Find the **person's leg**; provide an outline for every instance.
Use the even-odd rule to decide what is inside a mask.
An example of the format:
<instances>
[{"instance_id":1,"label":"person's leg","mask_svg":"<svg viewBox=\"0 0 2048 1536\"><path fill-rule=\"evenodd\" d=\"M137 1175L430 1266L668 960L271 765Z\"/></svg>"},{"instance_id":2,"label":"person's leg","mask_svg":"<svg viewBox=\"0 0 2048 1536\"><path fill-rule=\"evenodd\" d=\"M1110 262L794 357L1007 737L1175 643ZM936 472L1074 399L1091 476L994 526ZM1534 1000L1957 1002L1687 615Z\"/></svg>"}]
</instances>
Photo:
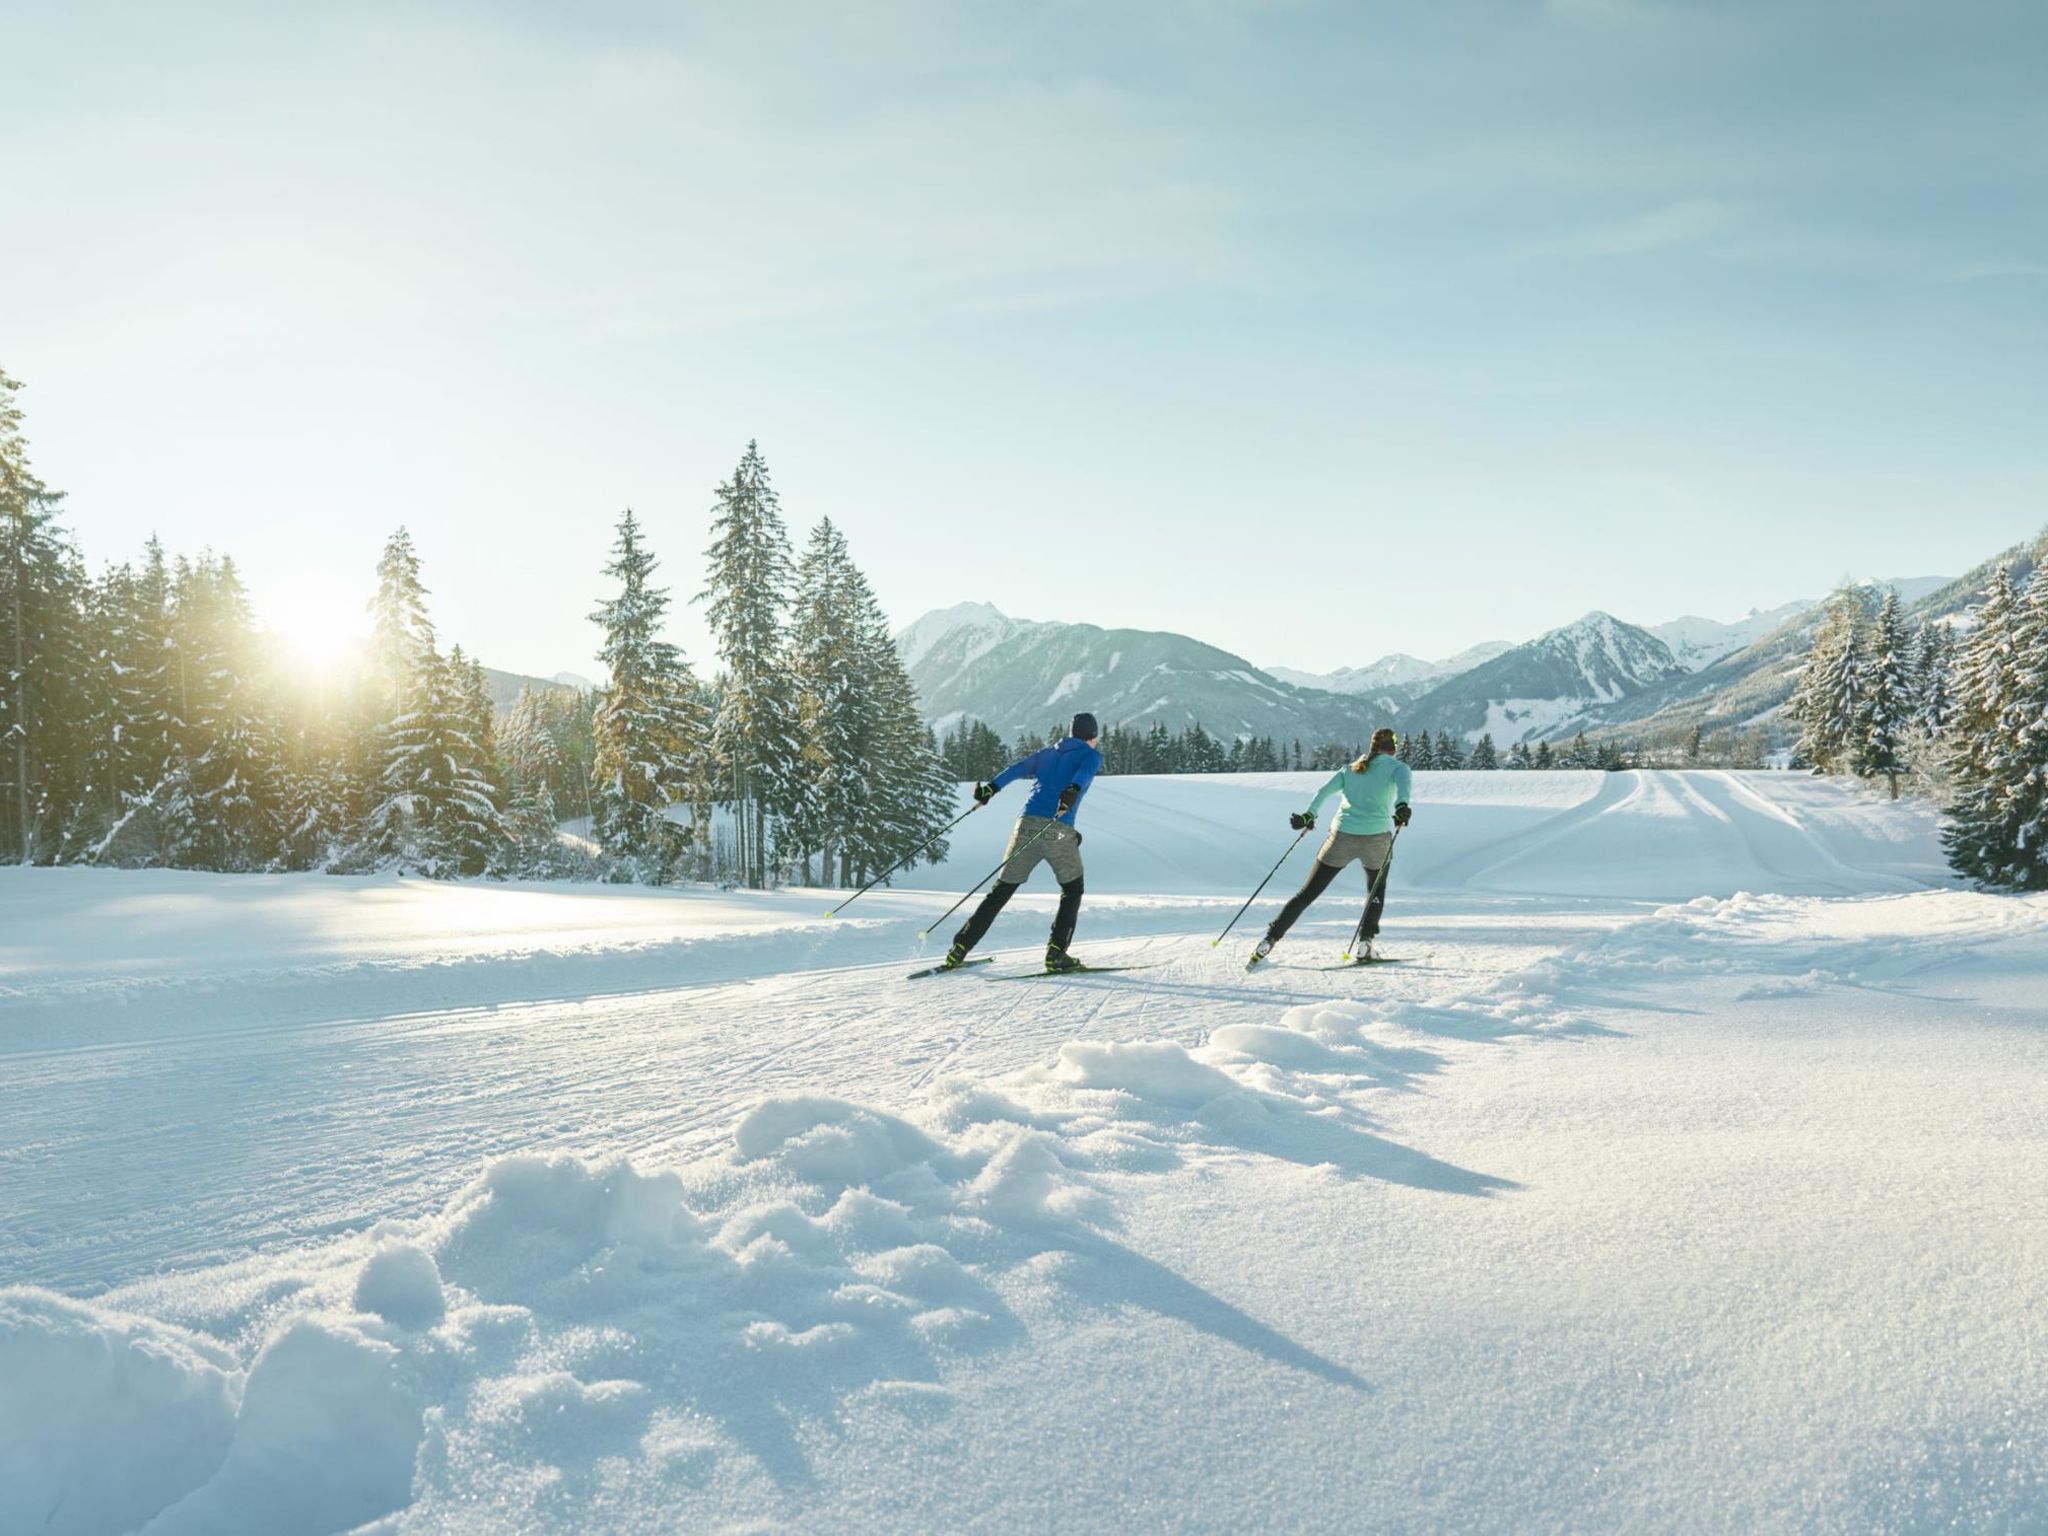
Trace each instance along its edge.
<instances>
[{"instance_id":1,"label":"person's leg","mask_svg":"<svg viewBox=\"0 0 2048 1536\"><path fill-rule=\"evenodd\" d=\"M1071 881L1061 883L1059 903L1049 937L1049 956L1054 953L1064 955L1072 940L1077 924L1084 888L1083 880L1077 877Z\"/></svg>"},{"instance_id":2,"label":"person's leg","mask_svg":"<svg viewBox=\"0 0 2048 1536\"><path fill-rule=\"evenodd\" d=\"M1055 828L1047 838L1045 857L1060 885L1061 897L1049 936L1048 964L1065 957L1076 927L1084 888L1083 865L1080 853L1080 836L1076 830L1063 824Z\"/></svg>"},{"instance_id":3,"label":"person's leg","mask_svg":"<svg viewBox=\"0 0 2048 1536\"><path fill-rule=\"evenodd\" d=\"M1370 944L1379 932L1386 899L1386 881L1382 878L1385 868L1383 864L1380 868L1367 868L1368 897L1363 915L1360 936L1363 943Z\"/></svg>"},{"instance_id":4,"label":"person's leg","mask_svg":"<svg viewBox=\"0 0 2048 1536\"><path fill-rule=\"evenodd\" d=\"M1341 869L1324 863L1319 859L1305 883L1286 904L1267 929L1264 948L1268 949L1282 938L1312 903L1324 893Z\"/></svg>"},{"instance_id":5,"label":"person's leg","mask_svg":"<svg viewBox=\"0 0 2048 1536\"><path fill-rule=\"evenodd\" d=\"M955 936L948 958L956 962L967 954L983 938L996 917L1019 888L1019 884L999 880L991 889Z\"/></svg>"}]
</instances>

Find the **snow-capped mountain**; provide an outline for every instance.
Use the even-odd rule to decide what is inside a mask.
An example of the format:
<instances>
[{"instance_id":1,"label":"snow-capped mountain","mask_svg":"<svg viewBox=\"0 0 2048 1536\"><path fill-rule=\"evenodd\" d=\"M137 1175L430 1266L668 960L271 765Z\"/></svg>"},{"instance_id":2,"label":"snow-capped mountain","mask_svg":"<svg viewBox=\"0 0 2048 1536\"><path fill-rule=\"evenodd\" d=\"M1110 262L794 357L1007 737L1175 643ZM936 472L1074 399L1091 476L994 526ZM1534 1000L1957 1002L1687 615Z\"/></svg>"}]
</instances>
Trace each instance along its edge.
<instances>
[{"instance_id":1,"label":"snow-capped mountain","mask_svg":"<svg viewBox=\"0 0 2048 1536\"><path fill-rule=\"evenodd\" d=\"M925 615L898 633L897 644L923 701L925 717L942 732L965 717L981 719L1007 738L1063 725L1078 709L1094 712L1106 727L1117 724L1144 729L1158 722L1175 732L1196 723L1220 737L1263 736L1308 742L1362 742L1378 719L1369 702L1288 684L1230 653L1179 634L1016 619L985 603L966 603Z\"/></svg>"},{"instance_id":2,"label":"snow-capped mountain","mask_svg":"<svg viewBox=\"0 0 2048 1536\"><path fill-rule=\"evenodd\" d=\"M1294 685L1359 696L1396 696L1417 697L1430 686L1478 666L1513 648L1511 642L1496 641L1479 644L1448 658L1432 661L1404 653L1392 653L1365 666L1343 668L1322 675L1285 667L1267 668L1270 675Z\"/></svg>"},{"instance_id":3,"label":"snow-capped mountain","mask_svg":"<svg viewBox=\"0 0 2048 1536\"><path fill-rule=\"evenodd\" d=\"M1667 645L1651 632L1596 611L1450 679L1418 699L1402 716L1405 729L1445 731L1470 739L1489 732L1498 746L1555 737L1597 717L1599 711L1685 672Z\"/></svg>"},{"instance_id":4,"label":"snow-capped mountain","mask_svg":"<svg viewBox=\"0 0 2048 1536\"><path fill-rule=\"evenodd\" d=\"M1812 600L1797 600L1768 610L1756 609L1730 623L1689 615L1661 624L1649 626L1649 632L1665 642L1677 663L1689 671L1697 671L1762 639L1813 606Z\"/></svg>"}]
</instances>

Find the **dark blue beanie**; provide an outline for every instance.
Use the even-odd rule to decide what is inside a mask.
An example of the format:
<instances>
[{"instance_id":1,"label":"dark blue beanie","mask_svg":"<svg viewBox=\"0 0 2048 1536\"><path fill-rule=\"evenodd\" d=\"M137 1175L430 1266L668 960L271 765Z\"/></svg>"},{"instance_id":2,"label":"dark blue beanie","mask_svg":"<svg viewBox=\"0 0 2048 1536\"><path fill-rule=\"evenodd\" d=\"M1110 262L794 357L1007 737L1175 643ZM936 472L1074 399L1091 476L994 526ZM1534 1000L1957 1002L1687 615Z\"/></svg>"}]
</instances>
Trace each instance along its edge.
<instances>
[{"instance_id":1,"label":"dark blue beanie","mask_svg":"<svg viewBox=\"0 0 2048 1536\"><path fill-rule=\"evenodd\" d=\"M1070 734L1074 737L1085 741L1094 739L1100 735L1097 719L1092 713L1079 712L1073 718Z\"/></svg>"}]
</instances>

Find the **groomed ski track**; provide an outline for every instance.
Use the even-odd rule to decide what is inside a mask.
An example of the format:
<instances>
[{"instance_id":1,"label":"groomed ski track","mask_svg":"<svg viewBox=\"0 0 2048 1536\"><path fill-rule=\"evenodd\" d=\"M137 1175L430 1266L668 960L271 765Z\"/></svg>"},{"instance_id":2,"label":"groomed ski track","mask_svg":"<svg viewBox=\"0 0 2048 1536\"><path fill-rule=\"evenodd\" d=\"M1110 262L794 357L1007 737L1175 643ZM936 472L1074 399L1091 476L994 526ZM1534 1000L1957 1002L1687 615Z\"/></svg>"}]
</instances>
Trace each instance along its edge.
<instances>
[{"instance_id":1,"label":"groomed ski track","mask_svg":"<svg viewBox=\"0 0 2048 1536\"><path fill-rule=\"evenodd\" d=\"M1829 785L1784 774L1424 774L1416 828L1401 844L1387 933L1430 967L1244 975L1243 953L1307 869L1317 838L1306 841L1221 949L1208 944L1285 836L1285 818L1321 775L1101 780L1088 808L1090 892L1076 949L1095 964L1152 963L1149 970L998 988L976 973L906 980L904 963L936 960L945 936L915 934L951 900L936 872L931 893L883 891L828 924L825 893L714 896L724 931L679 939L658 922L664 910L687 932L695 897L636 892L629 926L604 913L593 945L575 928L553 928L545 891L530 923L495 913L434 943L400 915L385 936L313 909L290 939L253 952L218 934L219 954L165 954L154 975L64 958L63 939L0 976L16 988L0 1038L0 1156L21 1175L0 1186L0 1222L27 1238L12 1278L78 1292L105 1289L146 1273L218 1262L436 1206L495 1154L537 1148L674 1163L716 1148L751 1102L768 1095L824 1091L863 1102L902 1104L944 1071L996 1076L1049 1059L1067 1039L1202 1041L1209 1033L1321 1000L1452 1001L1678 898L1743 890L1880 891L1919 888L1941 873L1883 831L1884 819ZM251 878L6 870L3 890L59 892L13 929L93 933L109 952L149 932L152 887L168 913L194 883L239 898ZM1355 925L1364 882L1347 873L1278 952L1286 961L1335 960ZM1043 880L1015 901L985 947L1010 971L1035 965L1052 899ZM980 875L1011 822L1001 806L957 838L943 875ZM293 895L345 904L362 883L299 877ZM477 907L516 906L520 892L471 887ZM1203 882L1205 893L1151 895Z\"/></svg>"}]
</instances>

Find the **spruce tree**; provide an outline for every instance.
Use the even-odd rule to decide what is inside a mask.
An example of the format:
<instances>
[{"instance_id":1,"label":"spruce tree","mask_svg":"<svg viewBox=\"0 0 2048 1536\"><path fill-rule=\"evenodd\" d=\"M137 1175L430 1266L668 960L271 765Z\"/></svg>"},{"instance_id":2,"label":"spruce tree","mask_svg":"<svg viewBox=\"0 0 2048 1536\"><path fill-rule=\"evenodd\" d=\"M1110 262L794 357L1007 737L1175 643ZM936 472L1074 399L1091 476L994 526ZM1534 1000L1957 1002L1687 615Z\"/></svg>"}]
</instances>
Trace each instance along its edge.
<instances>
[{"instance_id":1,"label":"spruce tree","mask_svg":"<svg viewBox=\"0 0 2048 1536\"><path fill-rule=\"evenodd\" d=\"M473 877L500 866L507 839L491 747L491 706L481 668L456 645L436 669L432 699L430 754L436 770L431 781L434 813L428 844L431 856L429 872L443 878Z\"/></svg>"},{"instance_id":2,"label":"spruce tree","mask_svg":"<svg viewBox=\"0 0 2048 1536\"><path fill-rule=\"evenodd\" d=\"M1938 740L1945 735L1952 709L1953 634L1948 625L1940 622L1923 622L1918 629L1915 651L1915 724L1929 739Z\"/></svg>"},{"instance_id":3,"label":"spruce tree","mask_svg":"<svg viewBox=\"0 0 2048 1536\"><path fill-rule=\"evenodd\" d=\"M778 501L756 443L751 441L732 478L717 488L707 585L701 594L722 667L714 741L737 816L742 880L758 888L768 882L768 820L790 804L797 755L789 712L781 633L791 575L790 551Z\"/></svg>"},{"instance_id":4,"label":"spruce tree","mask_svg":"<svg viewBox=\"0 0 2048 1536\"><path fill-rule=\"evenodd\" d=\"M174 595L177 648L185 664L182 755L187 766L193 835L192 859L204 868L251 871L269 866L279 853L282 803L277 773L281 753L277 729L256 668L254 625L246 594L231 559L207 557L185 570Z\"/></svg>"},{"instance_id":5,"label":"spruce tree","mask_svg":"<svg viewBox=\"0 0 2048 1536\"><path fill-rule=\"evenodd\" d=\"M16 395L20 384L0 370L0 857L24 863L53 860L67 839L88 772L79 735L84 710L84 680L89 664L81 619L86 581L76 552L57 518L64 495L50 490L31 470Z\"/></svg>"},{"instance_id":6,"label":"spruce tree","mask_svg":"<svg viewBox=\"0 0 2048 1536\"><path fill-rule=\"evenodd\" d=\"M1546 740L1538 742L1532 757L1532 767L1539 770L1548 770L1554 768L1556 755L1550 742Z\"/></svg>"},{"instance_id":7,"label":"spruce tree","mask_svg":"<svg viewBox=\"0 0 2048 1536\"><path fill-rule=\"evenodd\" d=\"M706 731L689 670L678 648L660 637L669 602L668 590L651 584L657 561L643 543L635 514L629 509L622 515L606 574L619 582L618 592L590 615L603 632L600 655L611 675L592 722L595 740L596 837L606 851L630 864L644 880L665 881L686 845L695 845L708 860L709 801ZM693 800L690 838L679 835L667 817L667 807L677 800Z\"/></svg>"},{"instance_id":8,"label":"spruce tree","mask_svg":"<svg viewBox=\"0 0 2048 1536\"><path fill-rule=\"evenodd\" d=\"M1956 792L1944 838L1954 867L1991 885L2026 885L2034 882L2040 859L2038 800L2029 796L2040 729L2039 660L2048 587L2037 574L2024 601L2016 592L2008 564L1996 569L1960 657L1956 685L1956 709L1946 738L1950 773Z\"/></svg>"},{"instance_id":9,"label":"spruce tree","mask_svg":"<svg viewBox=\"0 0 2048 1536\"><path fill-rule=\"evenodd\" d=\"M1801 730L1796 754L1822 772L1840 772L1854 767L1858 748L1858 724L1862 709L1864 655L1862 600L1853 589L1843 588L1835 594L1822 621L1788 709Z\"/></svg>"},{"instance_id":10,"label":"spruce tree","mask_svg":"<svg viewBox=\"0 0 2048 1536\"><path fill-rule=\"evenodd\" d=\"M352 771L369 779L360 798L367 803L351 864L372 867L393 862L425 872L438 872L439 858L432 841L433 822L453 775L451 765L435 756L445 731L438 714L448 701L419 562L408 532L401 527L387 542L378 566L378 589L372 605L368 715L373 719L370 748Z\"/></svg>"},{"instance_id":11,"label":"spruce tree","mask_svg":"<svg viewBox=\"0 0 2048 1536\"><path fill-rule=\"evenodd\" d=\"M1857 765L1864 774L1886 776L1894 800L1898 794L1898 776L1905 771L1906 736L1912 722L1914 683L1912 662L1896 590L1887 590L1872 628L1859 704Z\"/></svg>"},{"instance_id":12,"label":"spruce tree","mask_svg":"<svg viewBox=\"0 0 2048 1536\"><path fill-rule=\"evenodd\" d=\"M1500 764L1495 743L1490 733L1483 733L1474 748L1469 761L1469 767L1476 770L1498 770Z\"/></svg>"},{"instance_id":13,"label":"spruce tree","mask_svg":"<svg viewBox=\"0 0 2048 1536\"><path fill-rule=\"evenodd\" d=\"M847 873L839 856L856 845L876 810L869 802L880 788L874 778L881 735L880 698L868 673L877 659L869 654L862 594L845 540L828 517L816 526L797 570L786 668L794 691L797 758L804 792L792 798L778 834L800 859L807 884L813 855L820 857L820 881L827 886L841 883Z\"/></svg>"},{"instance_id":14,"label":"spruce tree","mask_svg":"<svg viewBox=\"0 0 2048 1536\"><path fill-rule=\"evenodd\" d=\"M1433 766L1440 770L1458 770L1466 766L1460 739L1445 730L1438 732L1433 751Z\"/></svg>"},{"instance_id":15,"label":"spruce tree","mask_svg":"<svg viewBox=\"0 0 2048 1536\"><path fill-rule=\"evenodd\" d=\"M1505 768L1512 770L1526 770L1531 767L1531 753L1526 741L1517 741L1511 745L1505 759Z\"/></svg>"}]
</instances>

